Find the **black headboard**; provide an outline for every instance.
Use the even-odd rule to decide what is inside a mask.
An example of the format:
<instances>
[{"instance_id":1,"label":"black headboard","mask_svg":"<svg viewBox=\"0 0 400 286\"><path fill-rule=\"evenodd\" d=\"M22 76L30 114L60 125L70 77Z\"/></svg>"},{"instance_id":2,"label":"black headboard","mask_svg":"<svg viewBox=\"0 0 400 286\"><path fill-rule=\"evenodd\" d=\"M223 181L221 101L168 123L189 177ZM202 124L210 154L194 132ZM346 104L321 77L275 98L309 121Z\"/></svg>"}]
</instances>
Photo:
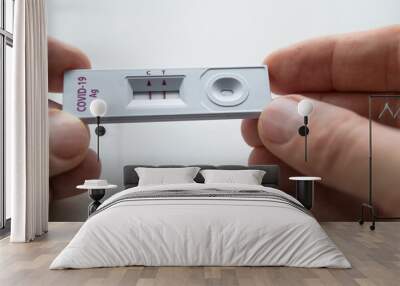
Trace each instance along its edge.
<instances>
[{"instance_id":1,"label":"black headboard","mask_svg":"<svg viewBox=\"0 0 400 286\"><path fill-rule=\"evenodd\" d=\"M254 165L250 166L232 165L222 165L218 166L208 165L188 165L199 167L202 169L214 169L237 170L254 169L267 171L262 180L262 185L268 187L279 188L279 166L275 165ZM182 165L162 165L158 166L146 165L128 165L124 167L123 181L125 189L137 186L138 184L139 178L135 170L136 167L151 167L155 168L157 167L161 168L176 167L186 167ZM195 179L196 183L204 183L204 179L199 172Z\"/></svg>"}]
</instances>

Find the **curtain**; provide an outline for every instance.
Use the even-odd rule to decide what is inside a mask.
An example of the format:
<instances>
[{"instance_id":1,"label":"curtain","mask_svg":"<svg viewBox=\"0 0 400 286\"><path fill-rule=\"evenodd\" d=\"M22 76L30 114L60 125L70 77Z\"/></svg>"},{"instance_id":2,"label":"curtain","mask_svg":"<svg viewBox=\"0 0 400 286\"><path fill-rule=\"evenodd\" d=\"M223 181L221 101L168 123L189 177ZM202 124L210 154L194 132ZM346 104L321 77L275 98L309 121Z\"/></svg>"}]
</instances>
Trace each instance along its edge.
<instances>
[{"instance_id":1,"label":"curtain","mask_svg":"<svg viewBox=\"0 0 400 286\"><path fill-rule=\"evenodd\" d=\"M6 115L6 127L7 145L6 165L9 170L6 175L7 184L11 189L11 231L10 242L26 242L30 241L46 232L48 228L48 206L49 188L48 184L49 172L48 118L47 93L47 37L45 0L19 0L15 2L14 35L14 54L13 91L10 97L5 100L9 102Z\"/></svg>"}]
</instances>

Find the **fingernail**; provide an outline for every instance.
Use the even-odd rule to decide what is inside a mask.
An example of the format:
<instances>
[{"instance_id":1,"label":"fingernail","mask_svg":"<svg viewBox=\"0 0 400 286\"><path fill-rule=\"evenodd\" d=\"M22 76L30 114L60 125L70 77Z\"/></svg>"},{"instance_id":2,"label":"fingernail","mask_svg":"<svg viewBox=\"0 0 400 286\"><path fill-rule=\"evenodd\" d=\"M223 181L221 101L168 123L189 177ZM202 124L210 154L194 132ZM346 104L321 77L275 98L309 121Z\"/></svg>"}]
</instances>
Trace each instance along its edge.
<instances>
[{"instance_id":1,"label":"fingernail","mask_svg":"<svg viewBox=\"0 0 400 286\"><path fill-rule=\"evenodd\" d=\"M67 159L69 158L73 158L87 151L89 143L89 134L84 124L77 118L61 110L51 109L49 112L49 133L50 154L59 158Z\"/></svg>"},{"instance_id":2,"label":"fingernail","mask_svg":"<svg viewBox=\"0 0 400 286\"><path fill-rule=\"evenodd\" d=\"M262 140L266 140L270 142L278 144L282 144L288 142L293 136L297 136L298 129L303 123L303 119L297 112L297 106L298 102L287 98L279 97L281 98L274 99L261 114L260 119L259 133Z\"/></svg>"}]
</instances>

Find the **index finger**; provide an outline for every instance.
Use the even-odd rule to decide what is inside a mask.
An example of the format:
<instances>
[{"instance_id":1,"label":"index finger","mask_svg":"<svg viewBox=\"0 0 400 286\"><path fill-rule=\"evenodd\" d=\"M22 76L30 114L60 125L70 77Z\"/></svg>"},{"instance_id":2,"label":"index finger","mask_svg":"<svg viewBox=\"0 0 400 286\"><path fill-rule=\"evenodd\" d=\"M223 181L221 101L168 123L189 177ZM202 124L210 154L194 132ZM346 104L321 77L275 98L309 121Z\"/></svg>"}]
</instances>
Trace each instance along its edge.
<instances>
[{"instance_id":1,"label":"index finger","mask_svg":"<svg viewBox=\"0 0 400 286\"><path fill-rule=\"evenodd\" d=\"M277 93L281 94L305 92L326 92L330 91L359 92L391 92L400 91L400 25L367 31L326 37L306 41L275 52L266 58L265 63L268 64L272 90Z\"/></svg>"},{"instance_id":2,"label":"index finger","mask_svg":"<svg viewBox=\"0 0 400 286\"><path fill-rule=\"evenodd\" d=\"M48 37L48 88L50 92L63 92L63 75L66 70L77 69L86 69L91 67L90 62L87 56L80 50L74 47L57 40L51 37Z\"/></svg>"}]
</instances>

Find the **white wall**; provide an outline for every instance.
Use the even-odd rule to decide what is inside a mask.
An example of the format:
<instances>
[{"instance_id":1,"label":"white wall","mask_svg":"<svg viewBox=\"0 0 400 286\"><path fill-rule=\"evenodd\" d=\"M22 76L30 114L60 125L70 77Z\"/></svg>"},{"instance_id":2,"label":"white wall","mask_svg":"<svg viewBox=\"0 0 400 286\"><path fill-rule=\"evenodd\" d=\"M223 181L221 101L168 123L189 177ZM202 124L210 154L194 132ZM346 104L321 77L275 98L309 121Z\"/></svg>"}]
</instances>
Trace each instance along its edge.
<instances>
[{"instance_id":1,"label":"white wall","mask_svg":"<svg viewBox=\"0 0 400 286\"><path fill-rule=\"evenodd\" d=\"M284 1L262 0L257 1L209 0L194 1L182 0L149 0L145 1L119 0L48 0L48 11L49 34L79 47L88 54L92 62L93 68L141 68L258 65L268 53L278 48L303 39L331 33L347 32L400 23L400 0L341 0L337 1L325 0ZM123 165L143 163L150 164L182 164L197 163L220 164L246 164L250 148L246 146L241 137L239 120L223 121L175 122L107 125L107 134L102 139L102 159L104 166L102 177L121 185ZM65 200L58 208L60 214L65 207L76 208L77 198ZM91 144L95 148L95 139Z\"/></svg>"}]
</instances>

